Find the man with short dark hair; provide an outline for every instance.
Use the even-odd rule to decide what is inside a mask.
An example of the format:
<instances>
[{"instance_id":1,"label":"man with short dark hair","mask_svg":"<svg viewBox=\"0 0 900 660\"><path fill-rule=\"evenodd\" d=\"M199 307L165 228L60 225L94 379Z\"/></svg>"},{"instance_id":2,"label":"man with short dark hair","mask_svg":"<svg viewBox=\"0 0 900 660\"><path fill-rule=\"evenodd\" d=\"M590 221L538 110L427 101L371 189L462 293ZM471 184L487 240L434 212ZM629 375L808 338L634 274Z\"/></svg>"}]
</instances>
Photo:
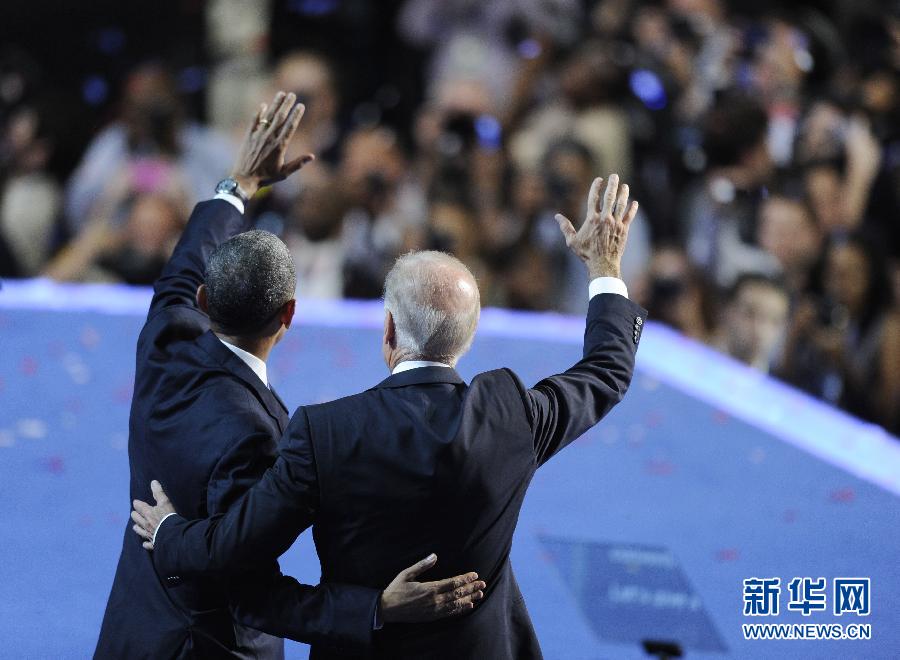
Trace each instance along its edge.
<instances>
[{"instance_id":1,"label":"man with short dark hair","mask_svg":"<svg viewBox=\"0 0 900 660\"><path fill-rule=\"evenodd\" d=\"M769 373L776 359L776 352L784 338L789 316L789 297L784 285L780 280L763 274L747 273L740 276L729 292L717 343L722 350L732 357L764 373Z\"/></svg>"},{"instance_id":2,"label":"man with short dark hair","mask_svg":"<svg viewBox=\"0 0 900 660\"><path fill-rule=\"evenodd\" d=\"M262 106L246 135L231 177L218 184L216 199L199 203L172 257L155 286L147 321L138 340L134 393L129 424L130 498L149 497L147 484L152 475L166 473L166 485L179 509L198 517L225 512L260 478L276 456L276 440L287 427L288 411L268 383L266 364L269 353L293 322L296 280L292 260L284 244L271 233L247 230L243 204L264 184L285 178L313 158L305 155L285 164L283 155L304 110L292 94L279 93L270 107ZM386 589L342 584L309 587L281 574L274 557L263 563L247 562L235 575L184 579L161 576L138 538L127 530L95 653L96 658L283 658L282 636L339 649L367 649L374 629L392 621L429 620L473 607L485 584L472 574L434 583L414 583L415 576L436 563L433 556L402 572Z\"/></svg>"}]
</instances>

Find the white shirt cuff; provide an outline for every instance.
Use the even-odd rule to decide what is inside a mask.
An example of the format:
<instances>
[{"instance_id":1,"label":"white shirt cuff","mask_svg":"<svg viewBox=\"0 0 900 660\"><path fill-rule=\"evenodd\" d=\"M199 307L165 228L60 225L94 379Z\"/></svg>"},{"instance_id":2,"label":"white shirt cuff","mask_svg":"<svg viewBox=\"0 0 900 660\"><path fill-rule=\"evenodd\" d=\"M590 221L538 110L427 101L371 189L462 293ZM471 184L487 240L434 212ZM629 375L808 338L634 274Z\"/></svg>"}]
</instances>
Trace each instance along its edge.
<instances>
[{"instance_id":1,"label":"white shirt cuff","mask_svg":"<svg viewBox=\"0 0 900 660\"><path fill-rule=\"evenodd\" d=\"M243 201L237 196L226 193L217 193L213 199L220 199L225 201L229 203L235 207L241 214L244 214L245 208Z\"/></svg>"},{"instance_id":2,"label":"white shirt cuff","mask_svg":"<svg viewBox=\"0 0 900 660\"><path fill-rule=\"evenodd\" d=\"M159 524L154 532L153 537L151 543L155 546L156 539L158 532L165 520L171 516L175 515L177 513L173 512L168 514L161 519Z\"/></svg>"},{"instance_id":3,"label":"white shirt cuff","mask_svg":"<svg viewBox=\"0 0 900 660\"><path fill-rule=\"evenodd\" d=\"M628 292L627 287L623 280L615 277L599 277L592 280L589 285L589 299L603 293L614 293L628 298Z\"/></svg>"}]
</instances>

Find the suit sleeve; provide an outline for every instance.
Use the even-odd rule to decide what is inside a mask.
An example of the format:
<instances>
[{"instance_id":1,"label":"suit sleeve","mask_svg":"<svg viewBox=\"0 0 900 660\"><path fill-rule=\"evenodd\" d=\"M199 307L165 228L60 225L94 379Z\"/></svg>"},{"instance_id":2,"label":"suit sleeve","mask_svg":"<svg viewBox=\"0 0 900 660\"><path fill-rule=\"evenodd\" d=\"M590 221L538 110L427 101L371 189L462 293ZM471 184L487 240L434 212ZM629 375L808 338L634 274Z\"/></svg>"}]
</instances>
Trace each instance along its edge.
<instances>
[{"instance_id":1,"label":"suit sleeve","mask_svg":"<svg viewBox=\"0 0 900 660\"><path fill-rule=\"evenodd\" d=\"M299 535L313 523L318 503L318 488L314 458L305 410L299 409L281 441L275 462L235 505L206 519L189 521L176 515L168 517L158 530L154 553L156 565L161 574L169 576L240 570L246 566L275 560L289 548Z\"/></svg>"},{"instance_id":2,"label":"suit sleeve","mask_svg":"<svg viewBox=\"0 0 900 660\"><path fill-rule=\"evenodd\" d=\"M195 306L196 294L199 285L204 282L207 260L216 247L238 233L247 229L247 222L244 215L226 201L214 199L197 204L172 255L155 284L148 319L166 307L174 305Z\"/></svg>"},{"instance_id":3,"label":"suit sleeve","mask_svg":"<svg viewBox=\"0 0 900 660\"><path fill-rule=\"evenodd\" d=\"M594 296L590 302L585 333L583 358L565 372L542 380L532 388L522 391L532 428L536 461L539 466L600 421L624 396L630 384L634 369L636 351L647 312L623 296L608 293Z\"/></svg>"},{"instance_id":4,"label":"suit sleeve","mask_svg":"<svg viewBox=\"0 0 900 660\"><path fill-rule=\"evenodd\" d=\"M223 577L231 602L233 616L240 623L267 633L344 652L364 650L372 643L373 624L380 591L353 585L331 584L314 587L302 584L290 577L282 575L277 561L273 559L255 564L252 570ZM207 507L210 514L222 514L234 505L260 478L271 463L270 435L262 432L244 438L229 449L214 468L207 488Z\"/></svg>"}]
</instances>

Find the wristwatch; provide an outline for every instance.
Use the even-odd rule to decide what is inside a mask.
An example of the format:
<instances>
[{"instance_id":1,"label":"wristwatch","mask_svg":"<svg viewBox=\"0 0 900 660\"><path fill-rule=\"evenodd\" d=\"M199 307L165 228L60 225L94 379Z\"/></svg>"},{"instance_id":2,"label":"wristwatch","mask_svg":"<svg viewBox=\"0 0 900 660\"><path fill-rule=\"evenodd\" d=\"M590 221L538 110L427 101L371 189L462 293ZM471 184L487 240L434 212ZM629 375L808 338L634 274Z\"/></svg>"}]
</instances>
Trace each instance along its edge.
<instances>
[{"instance_id":1,"label":"wristwatch","mask_svg":"<svg viewBox=\"0 0 900 660\"><path fill-rule=\"evenodd\" d=\"M228 194L240 198L244 204L248 204L249 198L240 187L237 181L232 178L225 178L216 184L215 192L218 194Z\"/></svg>"}]
</instances>

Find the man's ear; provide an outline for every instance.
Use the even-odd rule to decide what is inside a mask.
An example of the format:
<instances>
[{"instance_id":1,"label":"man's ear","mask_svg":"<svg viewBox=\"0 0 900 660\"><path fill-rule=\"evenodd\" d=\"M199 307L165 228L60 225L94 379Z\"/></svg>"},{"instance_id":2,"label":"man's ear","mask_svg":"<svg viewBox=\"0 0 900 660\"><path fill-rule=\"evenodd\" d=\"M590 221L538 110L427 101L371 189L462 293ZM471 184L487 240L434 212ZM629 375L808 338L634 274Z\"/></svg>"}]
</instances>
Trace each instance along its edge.
<instances>
[{"instance_id":1,"label":"man's ear","mask_svg":"<svg viewBox=\"0 0 900 660\"><path fill-rule=\"evenodd\" d=\"M281 323L286 329L290 328L295 314L296 306L296 299L291 299L283 305L279 318Z\"/></svg>"},{"instance_id":2,"label":"man's ear","mask_svg":"<svg viewBox=\"0 0 900 660\"><path fill-rule=\"evenodd\" d=\"M383 343L389 346L393 349L396 348L396 330L393 318L391 312L386 310L385 313L384 330Z\"/></svg>"},{"instance_id":3,"label":"man's ear","mask_svg":"<svg viewBox=\"0 0 900 660\"><path fill-rule=\"evenodd\" d=\"M196 300L198 308L204 313L208 314L208 310L207 289L205 284L201 284L198 288L196 296Z\"/></svg>"}]
</instances>

